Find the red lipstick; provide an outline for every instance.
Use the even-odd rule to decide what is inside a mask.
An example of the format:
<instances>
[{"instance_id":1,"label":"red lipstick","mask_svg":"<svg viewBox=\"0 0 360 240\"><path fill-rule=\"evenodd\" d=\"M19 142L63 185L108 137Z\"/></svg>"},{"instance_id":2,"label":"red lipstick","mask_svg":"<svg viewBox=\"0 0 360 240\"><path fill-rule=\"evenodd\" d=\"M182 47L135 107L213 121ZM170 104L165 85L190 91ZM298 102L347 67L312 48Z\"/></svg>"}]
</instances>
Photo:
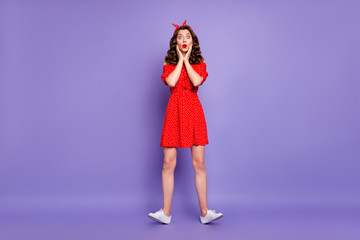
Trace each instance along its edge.
<instances>
[{"instance_id":1,"label":"red lipstick","mask_svg":"<svg viewBox=\"0 0 360 240\"><path fill-rule=\"evenodd\" d=\"M186 48L188 46L185 44L183 44L183 48Z\"/></svg>"}]
</instances>

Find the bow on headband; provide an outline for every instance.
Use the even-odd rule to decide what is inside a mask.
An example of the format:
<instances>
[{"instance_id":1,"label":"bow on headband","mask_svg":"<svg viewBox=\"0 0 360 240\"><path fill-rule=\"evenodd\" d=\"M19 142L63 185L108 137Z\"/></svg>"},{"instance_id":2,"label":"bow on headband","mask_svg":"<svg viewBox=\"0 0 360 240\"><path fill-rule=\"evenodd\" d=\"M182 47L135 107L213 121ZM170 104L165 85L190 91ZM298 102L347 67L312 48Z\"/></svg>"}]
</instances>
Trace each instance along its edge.
<instances>
[{"instance_id":1,"label":"bow on headband","mask_svg":"<svg viewBox=\"0 0 360 240\"><path fill-rule=\"evenodd\" d=\"M176 31L180 26L176 24L173 23L172 25L175 27L174 34ZM186 20L185 20L181 26L186 26ZM192 30L191 26L190 29Z\"/></svg>"}]
</instances>

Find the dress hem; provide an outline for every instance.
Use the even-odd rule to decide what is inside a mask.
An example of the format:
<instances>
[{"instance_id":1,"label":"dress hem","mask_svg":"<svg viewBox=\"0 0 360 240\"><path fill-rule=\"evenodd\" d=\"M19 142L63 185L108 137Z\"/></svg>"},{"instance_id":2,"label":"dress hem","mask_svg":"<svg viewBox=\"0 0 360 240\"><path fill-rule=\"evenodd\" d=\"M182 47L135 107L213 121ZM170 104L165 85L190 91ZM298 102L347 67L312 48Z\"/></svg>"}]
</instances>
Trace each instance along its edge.
<instances>
[{"instance_id":1,"label":"dress hem","mask_svg":"<svg viewBox=\"0 0 360 240\"><path fill-rule=\"evenodd\" d=\"M177 147L184 148L188 148L194 145L200 145L202 146L210 144L207 142L208 143L195 144L195 143L191 145L187 146L188 145L164 145L160 144L160 147Z\"/></svg>"}]
</instances>

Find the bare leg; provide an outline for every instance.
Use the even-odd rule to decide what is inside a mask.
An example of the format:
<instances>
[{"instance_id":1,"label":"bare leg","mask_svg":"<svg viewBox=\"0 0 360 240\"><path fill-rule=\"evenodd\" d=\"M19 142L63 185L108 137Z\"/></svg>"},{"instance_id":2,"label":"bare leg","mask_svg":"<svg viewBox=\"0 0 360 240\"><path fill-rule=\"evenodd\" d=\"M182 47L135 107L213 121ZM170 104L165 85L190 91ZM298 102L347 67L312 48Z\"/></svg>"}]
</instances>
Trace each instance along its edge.
<instances>
[{"instance_id":1,"label":"bare leg","mask_svg":"<svg viewBox=\"0 0 360 240\"><path fill-rule=\"evenodd\" d=\"M200 206L200 213L203 218L207 213L208 208L207 203L207 178L204 158L205 146L203 145L193 145L192 147L191 145L192 162L195 174L195 184L197 192L199 204Z\"/></svg>"},{"instance_id":2,"label":"bare leg","mask_svg":"<svg viewBox=\"0 0 360 240\"><path fill-rule=\"evenodd\" d=\"M168 216L172 215L171 214L171 206L172 198L174 187L174 172L176 164L177 148L175 147L164 147L164 160L162 174L163 199L163 212Z\"/></svg>"}]
</instances>

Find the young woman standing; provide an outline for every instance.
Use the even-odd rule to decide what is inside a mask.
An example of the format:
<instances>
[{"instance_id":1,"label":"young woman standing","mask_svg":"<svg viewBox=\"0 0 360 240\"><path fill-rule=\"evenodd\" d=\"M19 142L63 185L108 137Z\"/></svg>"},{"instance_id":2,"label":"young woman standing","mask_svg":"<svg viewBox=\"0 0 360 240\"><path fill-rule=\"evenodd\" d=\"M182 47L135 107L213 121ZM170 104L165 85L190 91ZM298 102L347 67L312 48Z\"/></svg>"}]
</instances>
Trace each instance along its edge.
<instances>
[{"instance_id":1,"label":"young woman standing","mask_svg":"<svg viewBox=\"0 0 360 240\"><path fill-rule=\"evenodd\" d=\"M164 202L163 208L154 213L149 213L148 216L152 219L159 222L169 224L171 221L171 204L174 186L174 172L176 164L177 147L186 148L191 147L192 163L195 174L195 184L200 207L200 222L204 224L220 219L224 214L208 209L207 204L207 178L204 159L205 145L209 143L207 133L207 128L203 109L197 94L198 87L203 84L207 77L206 64L201 54L198 38L193 31L191 27L186 24L186 19L181 26L173 24L176 28L170 42L170 47L164 60L162 79L165 85L169 86L171 94L168 103L165 115L164 120L160 143L164 151L164 161L162 175L163 198Z\"/></svg>"}]
</instances>

